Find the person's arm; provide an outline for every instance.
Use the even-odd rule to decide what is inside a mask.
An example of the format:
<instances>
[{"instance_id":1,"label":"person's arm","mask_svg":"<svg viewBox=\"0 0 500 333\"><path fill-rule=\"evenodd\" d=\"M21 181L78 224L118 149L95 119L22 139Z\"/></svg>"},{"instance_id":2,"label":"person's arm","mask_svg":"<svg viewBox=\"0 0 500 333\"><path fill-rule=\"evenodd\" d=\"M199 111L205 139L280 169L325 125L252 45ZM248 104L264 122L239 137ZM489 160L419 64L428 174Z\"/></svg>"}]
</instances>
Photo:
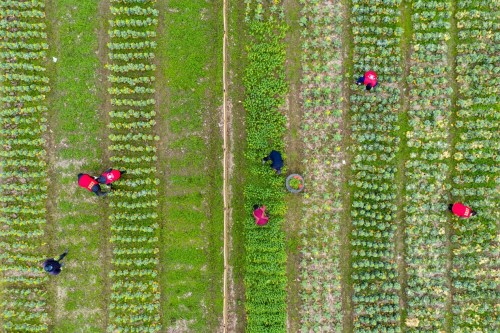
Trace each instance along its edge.
<instances>
[{"instance_id":1,"label":"person's arm","mask_svg":"<svg viewBox=\"0 0 500 333\"><path fill-rule=\"evenodd\" d=\"M110 168L104 172L108 173L112 171L114 169Z\"/></svg>"}]
</instances>

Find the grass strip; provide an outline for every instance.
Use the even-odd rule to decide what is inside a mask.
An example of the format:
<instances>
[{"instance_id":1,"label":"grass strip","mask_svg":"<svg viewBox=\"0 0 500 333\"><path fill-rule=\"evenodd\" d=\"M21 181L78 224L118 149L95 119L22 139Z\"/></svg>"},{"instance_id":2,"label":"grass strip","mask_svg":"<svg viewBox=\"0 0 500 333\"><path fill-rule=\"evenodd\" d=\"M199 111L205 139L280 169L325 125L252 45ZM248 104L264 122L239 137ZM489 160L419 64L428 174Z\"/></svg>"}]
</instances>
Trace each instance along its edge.
<instances>
[{"instance_id":1,"label":"grass strip","mask_svg":"<svg viewBox=\"0 0 500 333\"><path fill-rule=\"evenodd\" d=\"M221 148L222 140L219 125L220 121L222 66L220 56L222 32L221 27L221 2L211 1L174 0L157 2L165 15L159 19L163 33L158 40L158 58L159 78L163 79L159 111L160 127L165 134L158 166L165 171L165 184L161 190L164 196L161 200L163 208L162 214L163 226L161 236L162 248L161 252L163 269L161 277L163 322L165 329L174 331L181 330L216 332L220 327L222 311L222 273L223 266L222 247L223 221Z\"/></svg>"},{"instance_id":2,"label":"grass strip","mask_svg":"<svg viewBox=\"0 0 500 333\"><path fill-rule=\"evenodd\" d=\"M56 3L48 2L47 13L49 20L49 34L50 40L48 73L53 83L53 90L49 97L50 106L48 120L50 131L48 142L49 147L50 179L49 188L52 195L49 199L50 224L48 229L52 238L50 247L51 255L56 255L68 248L69 252L61 275L53 279L50 286L51 321L50 332L74 332L81 330L88 332L104 332L106 325L106 312L108 296L106 271L109 263L107 255L108 242L106 238L108 223L102 212L107 205L94 195L77 186L76 177L79 172L97 174L103 171L103 147L104 123L99 120L102 119L103 88L100 83L103 78L99 73L100 63L97 53L98 49L97 34L101 20L97 3L71 0L63 0Z\"/></svg>"}]
</instances>

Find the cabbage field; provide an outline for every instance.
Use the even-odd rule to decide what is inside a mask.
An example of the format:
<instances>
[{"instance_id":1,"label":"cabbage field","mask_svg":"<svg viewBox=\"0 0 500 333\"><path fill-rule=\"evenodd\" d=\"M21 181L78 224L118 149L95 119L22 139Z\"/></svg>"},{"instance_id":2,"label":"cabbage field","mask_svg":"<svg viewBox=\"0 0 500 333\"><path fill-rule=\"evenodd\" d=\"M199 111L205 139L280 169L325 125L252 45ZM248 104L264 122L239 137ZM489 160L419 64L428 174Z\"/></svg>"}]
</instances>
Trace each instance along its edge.
<instances>
[{"instance_id":1,"label":"cabbage field","mask_svg":"<svg viewBox=\"0 0 500 333\"><path fill-rule=\"evenodd\" d=\"M500 331L500 0L455 0L0 0L0 332L109 333L246 332L251 333L376 332L495 333ZM78 172L97 176L110 166L127 171L106 197L99 197L77 186ZM55 277L43 271L42 262L61 253L69 248L61 273ZM286 164L280 176L260 161L273 149L282 152ZM285 177L293 172L303 175L306 189L297 195L286 192ZM461 201L479 213L463 220L448 212L448 204ZM380 84L369 92L354 82L368 70L376 70ZM269 224L257 227L252 212L254 204L266 205Z\"/></svg>"}]
</instances>

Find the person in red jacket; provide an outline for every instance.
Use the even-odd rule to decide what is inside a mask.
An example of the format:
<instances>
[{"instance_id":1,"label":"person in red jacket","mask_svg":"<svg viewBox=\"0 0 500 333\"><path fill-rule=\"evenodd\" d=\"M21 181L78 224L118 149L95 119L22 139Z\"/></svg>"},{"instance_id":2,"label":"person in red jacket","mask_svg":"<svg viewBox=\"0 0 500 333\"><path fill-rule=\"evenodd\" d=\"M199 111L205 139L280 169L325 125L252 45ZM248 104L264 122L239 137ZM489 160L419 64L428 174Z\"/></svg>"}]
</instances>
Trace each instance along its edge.
<instances>
[{"instance_id":1,"label":"person in red jacket","mask_svg":"<svg viewBox=\"0 0 500 333\"><path fill-rule=\"evenodd\" d=\"M365 73L364 76L360 77L357 81L357 85L359 85L363 84L366 86L366 90L370 90L376 86L378 85L377 75L375 71L370 70Z\"/></svg>"},{"instance_id":2,"label":"person in red jacket","mask_svg":"<svg viewBox=\"0 0 500 333\"><path fill-rule=\"evenodd\" d=\"M109 168L109 169L102 173L97 179L98 183L109 185L120 178L121 176L122 175L126 173L126 171L123 171L115 169Z\"/></svg>"},{"instance_id":3,"label":"person in red jacket","mask_svg":"<svg viewBox=\"0 0 500 333\"><path fill-rule=\"evenodd\" d=\"M253 208L254 208L253 215L255 217L255 221L257 225L262 226L266 225L268 222L269 218L265 213L266 206L264 205L260 207L258 206L260 205L254 205Z\"/></svg>"},{"instance_id":4,"label":"person in red jacket","mask_svg":"<svg viewBox=\"0 0 500 333\"><path fill-rule=\"evenodd\" d=\"M462 218L468 218L477 214L477 212L472 210L470 207L466 206L459 202L453 204L449 204L448 208L453 214Z\"/></svg>"},{"instance_id":5,"label":"person in red jacket","mask_svg":"<svg viewBox=\"0 0 500 333\"><path fill-rule=\"evenodd\" d=\"M95 178L87 174L80 173L79 175L78 173L78 185L81 187L85 188L89 191L93 192L98 196L104 196L108 193L106 192L102 192L101 188L99 184Z\"/></svg>"}]
</instances>

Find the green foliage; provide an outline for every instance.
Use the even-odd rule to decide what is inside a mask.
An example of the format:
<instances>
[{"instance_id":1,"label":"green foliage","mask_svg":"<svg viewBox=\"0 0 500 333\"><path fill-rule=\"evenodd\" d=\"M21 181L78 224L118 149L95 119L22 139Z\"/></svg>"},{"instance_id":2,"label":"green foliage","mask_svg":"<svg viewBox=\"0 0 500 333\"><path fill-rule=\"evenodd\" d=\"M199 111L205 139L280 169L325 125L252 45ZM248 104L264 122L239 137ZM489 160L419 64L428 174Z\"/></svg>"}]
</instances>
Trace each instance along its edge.
<instances>
[{"instance_id":1,"label":"green foliage","mask_svg":"<svg viewBox=\"0 0 500 333\"><path fill-rule=\"evenodd\" d=\"M444 308L450 291L446 281L447 248L442 245L446 243L446 234L445 229L448 222L445 208L448 200L448 188L446 184L447 161L449 157L449 150L447 124L442 119L450 119L451 92L448 71L450 65L447 59L447 32L450 26L451 6L449 2L428 2L418 1L413 3L412 22L413 29L410 71L406 81L411 86L408 119L410 129L406 134L410 157L406 164L406 207L405 207L407 282L406 292L408 301L406 327L409 332L444 331L446 314Z\"/></svg>"},{"instance_id":2,"label":"green foliage","mask_svg":"<svg viewBox=\"0 0 500 333\"><path fill-rule=\"evenodd\" d=\"M249 215L245 222L245 246L246 252L245 273L247 332L286 332L286 260L283 227L283 219L286 209L284 201L284 180L268 168L260 166L250 168L251 184L246 185L244 190L245 208ZM283 151L284 145L283 138L287 119L278 110L283 104L287 87L284 74L285 50L283 39L286 28L284 24L270 16L267 20L252 20L247 24L253 42L247 47L248 63L243 80L246 91L244 106L246 111L247 149L245 154L251 164L257 164L272 149ZM263 227L257 226L251 213L254 204L265 204L271 217L268 224Z\"/></svg>"},{"instance_id":3,"label":"green foliage","mask_svg":"<svg viewBox=\"0 0 500 333\"><path fill-rule=\"evenodd\" d=\"M352 272L354 325L355 331L367 331L378 330L400 332L400 315L396 266L393 261L395 248L394 246L396 207L392 194L397 192L396 175L396 155L399 149L397 118L395 114L399 107L400 91L388 85L399 78L403 69L399 66L401 53L400 40L402 29L398 25L400 0L369 2L358 0L352 0L351 22L354 36L353 51L354 73L358 78L368 70L376 70L381 85L375 88L375 93L368 93L353 84L353 92L351 96L352 128L352 137L357 148L352 161L352 170L353 202L351 208L352 225L351 240L352 249L356 254L352 259ZM380 303L386 305L386 311L379 312ZM368 250L375 247L378 251Z\"/></svg>"},{"instance_id":4,"label":"green foliage","mask_svg":"<svg viewBox=\"0 0 500 333\"><path fill-rule=\"evenodd\" d=\"M342 312L340 264L339 228L342 214L340 199L341 188L339 176L343 158L339 143L343 138L340 126L342 122L342 69L339 65L342 60L341 32L339 28L342 24L343 15L341 1L330 1L327 6L314 0L303 0L300 19L302 42L301 62L302 68L302 80L301 94L303 101L302 135L305 149L303 165L305 169L304 175L308 183L307 193L303 196L303 206L300 233L300 300L301 332L342 332Z\"/></svg>"},{"instance_id":5,"label":"green foliage","mask_svg":"<svg viewBox=\"0 0 500 333\"><path fill-rule=\"evenodd\" d=\"M157 332L161 330L160 315L160 292L156 282L158 261L158 214L152 209L158 205L157 197L159 180L155 176L156 168L152 167L157 159L154 142L160 140L153 131L155 112L151 108L156 102L154 96L155 90L153 86L155 79L153 72L157 67L150 64L157 44L154 40L157 21L151 17L157 16L158 12L150 1L121 1L122 7L111 6L111 12L115 19L109 23L114 29L107 31L111 41L108 45L111 64L105 65L113 74L108 77L111 86L107 92L112 96L125 98L111 98L113 109L110 113L111 120L108 126L111 132L109 138L112 143L108 148L112 153L110 159L117 168L127 170L126 177L119 182L119 188L110 195L111 212L109 218L112 224L110 240L114 245L112 263L114 268L108 273L113 283L107 332ZM143 16L143 20L137 20L136 16ZM132 292L131 286L139 287ZM135 42L127 42L131 38Z\"/></svg>"},{"instance_id":6,"label":"green foliage","mask_svg":"<svg viewBox=\"0 0 500 333\"><path fill-rule=\"evenodd\" d=\"M478 211L478 215L466 220L453 218L453 267L451 273L454 291L452 310L454 316L452 330L458 332L475 331L492 332L498 329L498 302L499 296L495 274L489 274L496 270L499 264L498 223L499 197L498 192L499 166L498 144L499 140L498 97L500 91L496 82L498 75L493 62L498 61L498 14L498 5L492 2L482 1L459 1L456 15L458 31L457 60L456 72L459 85L457 120L456 152L453 156L457 167L453 171L453 199L460 201Z\"/></svg>"},{"instance_id":7,"label":"green foliage","mask_svg":"<svg viewBox=\"0 0 500 333\"><path fill-rule=\"evenodd\" d=\"M40 258L33 256L33 253L40 253L42 249L46 218L45 202L47 197L45 150L45 141L42 137L46 131L45 104L45 93L49 92L48 79L44 74L45 51L48 47L46 40L44 3L40 1L21 2L17 1L1 1L0 5L1 71L0 143L1 149L0 222L2 226L0 233L0 240L2 251L0 255L2 277L1 314L2 332L48 332L48 320L46 310L46 286L47 278L40 266Z\"/></svg>"}]
</instances>

